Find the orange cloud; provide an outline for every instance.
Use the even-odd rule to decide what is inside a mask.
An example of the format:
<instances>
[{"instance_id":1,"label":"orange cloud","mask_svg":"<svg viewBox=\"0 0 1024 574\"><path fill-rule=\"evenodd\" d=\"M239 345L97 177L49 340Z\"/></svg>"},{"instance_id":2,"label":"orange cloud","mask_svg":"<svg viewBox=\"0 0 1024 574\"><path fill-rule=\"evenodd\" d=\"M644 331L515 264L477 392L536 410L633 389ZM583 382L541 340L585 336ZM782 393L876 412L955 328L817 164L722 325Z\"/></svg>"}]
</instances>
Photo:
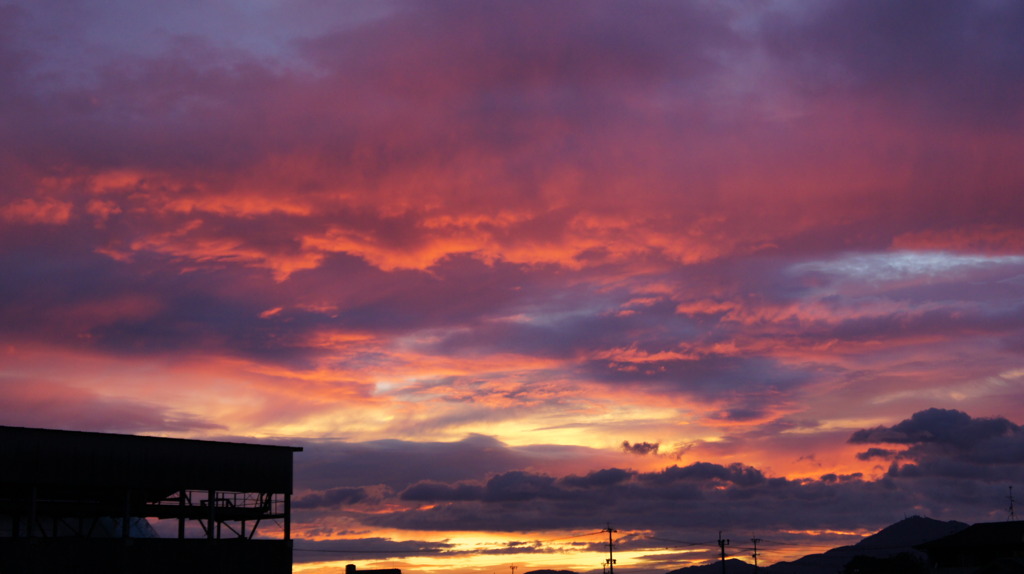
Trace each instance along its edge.
<instances>
[{"instance_id":1,"label":"orange cloud","mask_svg":"<svg viewBox=\"0 0 1024 574\"><path fill-rule=\"evenodd\" d=\"M6 221L19 223L57 225L67 224L70 219L73 207L71 203L51 198L43 198L39 199L27 198L0 207L0 214Z\"/></svg>"},{"instance_id":2,"label":"orange cloud","mask_svg":"<svg viewBox=\"0 0 1024 574\"><path fill-rule=\"evenodd\" d=\"M316 268L322 260L323 255L315 252L301 251L290 253L269 253L249 244L246 239L203 235L203 221L199 219L192 219L177 229L138 238L131 243L131 251L151 251L166 254L193 262L208 264L240 264L251 267L270 269L276 281L283 281L296 271Z\"/></svg>"}]
</instances>

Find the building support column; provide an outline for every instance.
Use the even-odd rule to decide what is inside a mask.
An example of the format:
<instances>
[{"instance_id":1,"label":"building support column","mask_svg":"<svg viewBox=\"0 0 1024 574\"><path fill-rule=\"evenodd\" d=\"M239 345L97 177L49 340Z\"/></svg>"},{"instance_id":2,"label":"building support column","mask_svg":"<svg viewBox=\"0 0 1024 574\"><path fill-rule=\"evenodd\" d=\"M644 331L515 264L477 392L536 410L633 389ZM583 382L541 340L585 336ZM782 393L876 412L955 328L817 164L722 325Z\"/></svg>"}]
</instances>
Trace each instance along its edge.
<instances>
[{"instance_id":1,"label":"building support column","mask_svg":"<svg viewBox=\"0 0 1024 574\"><path fill-rule=\"evenodd\" d=\"M215 507L216 490L209 489L207 495L208 514L207 525L207 540L214 540Z\"/></svg>"},{"instance_id":2,"label":"building support column","mask_svg":"<svg viewBox=\"0 0 1024 574\"><path fill-rule=\"evenodd\" d=\"M284 540L291 540L291 493L284 493Z\"/></svg>"},{"instance_id":3,"label":"building support column","mask_svg":"<svg viewBox=\"0 0 1024 574\"><path fill-rule=\"evenodd\" d=\"M33 532L35 528L37 520L37 488L34 484L30 489L29 510L27 529L27 533L26 534L28 538L33 538Z\"/></svg>"},{"instance_id":4,"label":"building support column","mask_svg":"<svg viewBox=\"0 0 1024 574\"><path fill-rule=\"evenodd\" d=\"M124 540L130 537L131 517L131 491L126 489L124 500L124 511L122 519L121 532L121 536Z\"/></svg>"},{"instance_id":5,"label":"building support column","mask_svg":"<svg viewBox=\"0 0 1024 574\"><path fill-rule=\"evenodd\" d=\"M185 539L185 534L186 494L186 490L182 489L180 492L179 502L178 531L178 539Z\"/></svg>"}]
</instances>

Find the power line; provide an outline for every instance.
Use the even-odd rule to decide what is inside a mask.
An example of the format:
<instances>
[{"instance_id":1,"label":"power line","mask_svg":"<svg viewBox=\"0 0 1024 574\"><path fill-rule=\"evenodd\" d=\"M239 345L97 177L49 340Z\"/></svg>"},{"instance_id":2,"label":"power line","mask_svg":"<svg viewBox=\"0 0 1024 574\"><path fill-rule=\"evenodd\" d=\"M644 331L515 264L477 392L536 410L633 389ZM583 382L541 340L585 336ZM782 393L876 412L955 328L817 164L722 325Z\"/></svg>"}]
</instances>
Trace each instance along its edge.
<instances>
[{"instance_id":1,"label":"power line","mask_svg":"<svg viewBox=\"0 0 1024 574\"><path fill-rule=\"evenodd\" d=\"M1016 521L1014 506L1013 487L1011 484L1009 487L1009 521Z\"/></svg>"}]
</instances>

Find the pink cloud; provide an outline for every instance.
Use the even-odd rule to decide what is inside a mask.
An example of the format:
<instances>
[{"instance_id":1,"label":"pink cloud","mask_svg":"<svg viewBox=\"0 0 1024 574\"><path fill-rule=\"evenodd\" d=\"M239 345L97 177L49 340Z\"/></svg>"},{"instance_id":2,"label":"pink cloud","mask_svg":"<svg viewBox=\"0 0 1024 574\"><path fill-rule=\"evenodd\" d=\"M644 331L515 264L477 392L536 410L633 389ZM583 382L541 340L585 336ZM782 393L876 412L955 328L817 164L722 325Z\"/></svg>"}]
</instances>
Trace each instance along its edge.
<instances>
[{"instance_id":1,"label":"pink cloud","mask_svg":"<svg viewBox=\"0 0 1024 574\"><path fill-rule=\"evenodd\" d=\"M26 198L0 207L0 214L8 222L35 224L60 225L68 222L72 212L72 204L50 198L38 199Z\"/></svg>"}]
</instances>

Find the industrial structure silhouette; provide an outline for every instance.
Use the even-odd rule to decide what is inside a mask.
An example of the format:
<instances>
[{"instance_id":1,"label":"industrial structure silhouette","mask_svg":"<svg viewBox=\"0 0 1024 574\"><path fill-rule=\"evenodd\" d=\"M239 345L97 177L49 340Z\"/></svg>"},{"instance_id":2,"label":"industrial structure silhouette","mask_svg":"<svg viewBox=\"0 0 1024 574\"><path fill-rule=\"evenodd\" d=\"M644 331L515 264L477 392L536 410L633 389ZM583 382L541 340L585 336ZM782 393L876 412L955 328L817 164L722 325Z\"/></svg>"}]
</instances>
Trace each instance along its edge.
<instances>
[{"instance_id":1,"label":"industrial structure silhouette","mask_svg":"<svg viewBox=\"0 0 1024 574\"><path fill-rule=\"evenodd\" d=\"M293 489L293 454L302 448L0 426L0 571L4 574L40 574L56 572L75 574L181 574L289 573L292 565L291 500ZM149 520L157 520L170 532L158 537Z\"/></svg>"}]
</instances>

